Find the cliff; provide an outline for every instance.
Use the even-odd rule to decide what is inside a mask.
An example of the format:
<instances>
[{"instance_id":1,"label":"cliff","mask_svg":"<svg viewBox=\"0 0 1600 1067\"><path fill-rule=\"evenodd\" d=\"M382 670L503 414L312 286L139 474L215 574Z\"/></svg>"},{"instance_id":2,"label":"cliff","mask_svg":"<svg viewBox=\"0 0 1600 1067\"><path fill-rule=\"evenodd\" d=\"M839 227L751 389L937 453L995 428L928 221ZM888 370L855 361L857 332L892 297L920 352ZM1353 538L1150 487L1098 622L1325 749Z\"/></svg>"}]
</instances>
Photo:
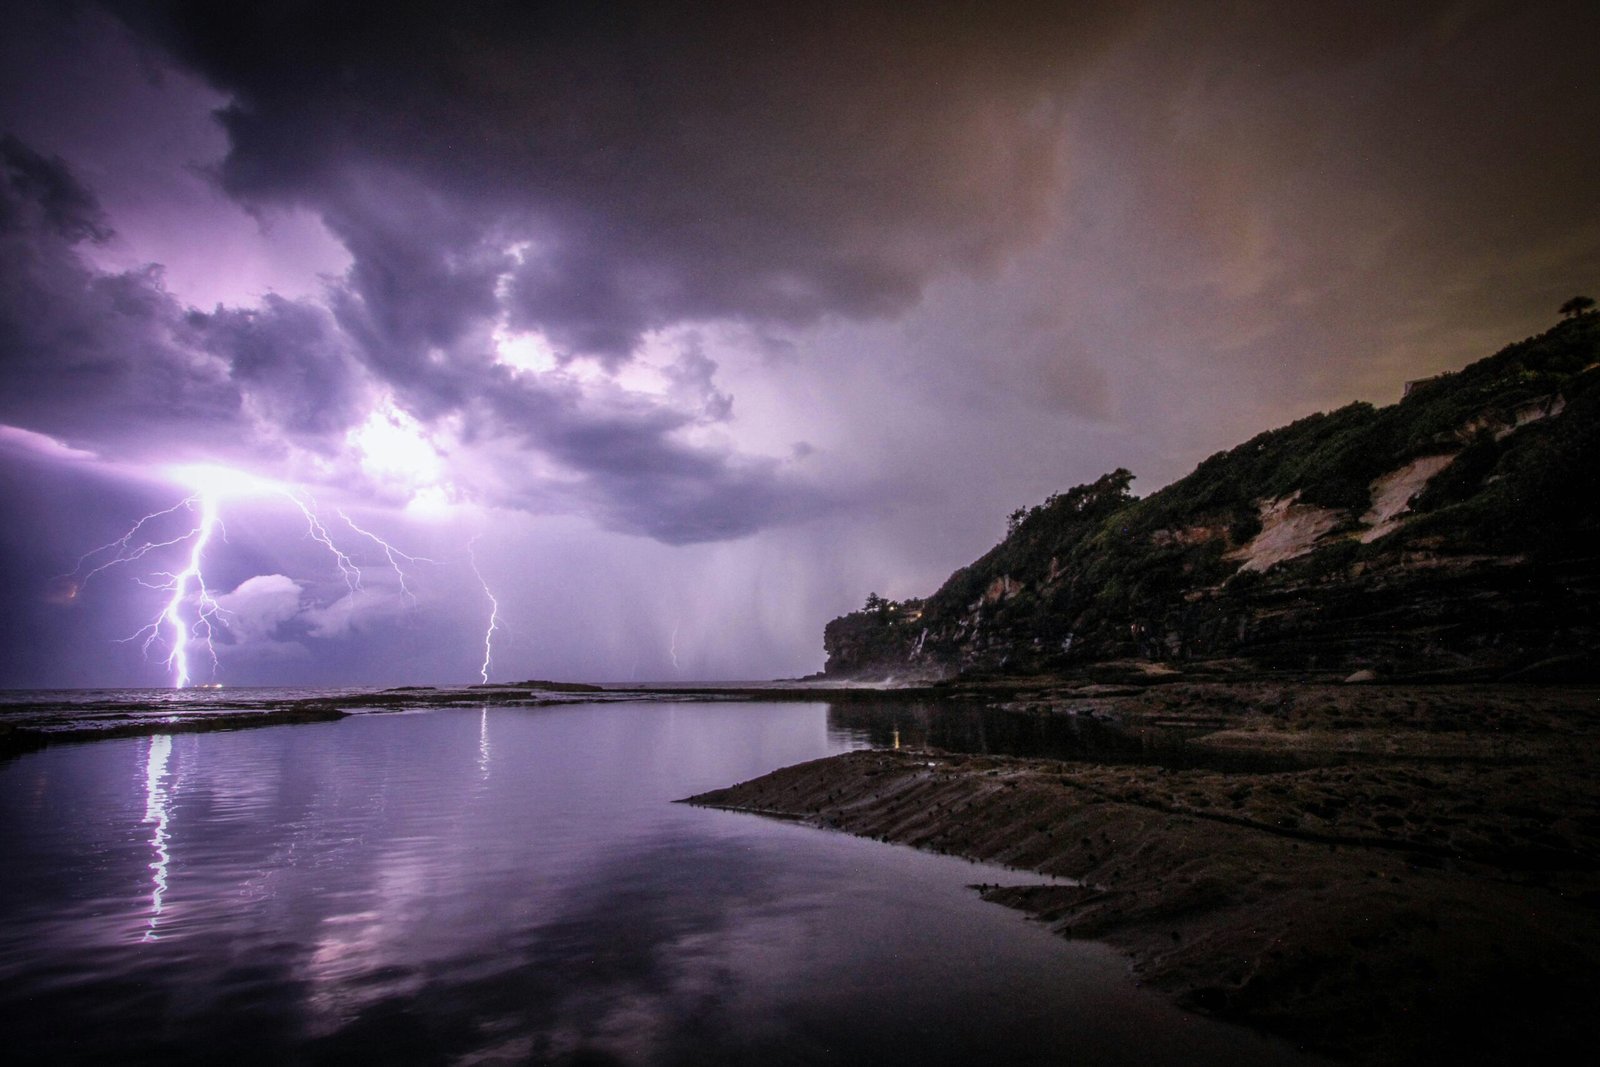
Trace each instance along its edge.
<instances>
[{"instance_id":1,"label":"cliff","mask_svg":"<svg viewBox=\"0 0 1600 1067\"><path fill-rule=\"evenodd\" d=\"M1360 402L1272 430L1204 461L1190 475L1142 499L1129 492L1134 475L1121 469L1012 514L1007 538L925 599L897 603L872 597L865 609L831 621L824 634L828 676L946 677L978 673L1065 673L1115 662L1136 670L1291 670L1431 678L1600 678L1600 316L1590 311L1454 373L1411 384L1400 402L1380 409Z\"/></svg>"}]
</instances>

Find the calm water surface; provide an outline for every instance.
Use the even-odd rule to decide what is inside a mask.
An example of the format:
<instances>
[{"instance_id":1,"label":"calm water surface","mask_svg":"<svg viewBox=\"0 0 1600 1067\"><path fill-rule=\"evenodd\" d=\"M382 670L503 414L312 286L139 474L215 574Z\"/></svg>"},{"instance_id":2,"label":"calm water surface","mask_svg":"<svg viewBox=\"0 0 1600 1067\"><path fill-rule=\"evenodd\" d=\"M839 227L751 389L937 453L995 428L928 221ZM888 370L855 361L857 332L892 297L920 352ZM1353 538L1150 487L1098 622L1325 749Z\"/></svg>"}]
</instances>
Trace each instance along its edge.
<instances>
[{"instance_id":1,"label":"calm water surface","mask_svg":"<svg viewBox=\"0 0 1600 1067\"><path fill-rule=\"evenodd\" d=\"M738 1064L1263 1064L1303 1062L1284 1046L1181 1012L1135 989L1115 952L1056 939L1015 913L980 901L967 885L1026 876L746 815L687 808L669 801L797 762L868 745L883 729L833 718L824 704L635 704L363 716L332 723L61 745L0 763L0 1023L14 1062L150 1062Z\"/></svg>"}]
</instances>

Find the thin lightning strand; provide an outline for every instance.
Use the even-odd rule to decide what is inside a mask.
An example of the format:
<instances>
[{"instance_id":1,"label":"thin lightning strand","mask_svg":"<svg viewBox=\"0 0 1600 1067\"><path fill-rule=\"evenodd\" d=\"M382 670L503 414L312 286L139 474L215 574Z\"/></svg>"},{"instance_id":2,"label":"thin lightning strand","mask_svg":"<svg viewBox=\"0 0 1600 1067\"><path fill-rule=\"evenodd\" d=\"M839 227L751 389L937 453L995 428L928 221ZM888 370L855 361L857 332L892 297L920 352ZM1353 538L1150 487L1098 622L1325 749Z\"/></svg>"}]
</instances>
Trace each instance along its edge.
<instances>
[{"instance_id":1,"label":"thin lightning strand","mask_svg":"<svg viewBox=\"0 0 1600 1067\"><path fill-rule=\"evenodd\" d=\"M679 624L675 622L671 636L669 648L669 653L673 666L675 672L681 672L681 668L679 663L677 649L677 641L679 629Z\"/></svg>"},{"instance_id":2,"label":"thin lightning strand","mask_svg":"<svg viewBox=\"0 0 1600 1067\"><path fill-rule=\"evenodd\" d=\"M116 565L138 559L150 551L176 544L194 535L193 529L179 537L159 542L145 542L137 548L130 548L131 541L146 524L184 508L192 509L198 498L196 493L169 508L143 516L133 524L122 537L92 550L80 557L73 571L60 577L78 580L80 585L99 573ZM116 550L112 558L92 568L79 579L78 575L89 560L110 549Z\"/></svg>"},{"instance_id":3,"label":"thin lightning strand","mask_svg":"<svg viewBox=\"0 0 1600 1067\"><path fill-rule=\"evenodd\" d=\"M484 635L484 657L480 670L481 681L487 685L489 678L489 672L492 656L492 638L497 628L498 602L478 567L475 554L475 546L478 538L474 537L468 544L468 557L471 568L491 606L491 610L487 628Z\"/></svg>"},{"instance_id":4,"label":"thin lightning strand","mask_svg":"<svg viewBox=\"0 0 1600 1067\"><path fill-rule=\"evenodd\" d=\"M376 543L384 553L399 582L399 587L403 597L414 607L418 601L408 585L405 572L400 562L438 564L436 560L411 555L396 548L379 536L359 526L341 509L336 509L337 514L352 530Z\"/></svg>"},{"instance_id":5,"label":"thin lightning strand","mask_svg":"<svg viewBox=\"0 0 1600 1067\"><path fill-rule=\"evenodd\" d=\"M339 549L314 511L315 504L314 500L309 504L286 490L281 490L282 495L297 507L307 522L308 536L328 550L333 556L340 573L352 595L361 589L361 571L348 555Z\"/></svg>"}]
</instances>

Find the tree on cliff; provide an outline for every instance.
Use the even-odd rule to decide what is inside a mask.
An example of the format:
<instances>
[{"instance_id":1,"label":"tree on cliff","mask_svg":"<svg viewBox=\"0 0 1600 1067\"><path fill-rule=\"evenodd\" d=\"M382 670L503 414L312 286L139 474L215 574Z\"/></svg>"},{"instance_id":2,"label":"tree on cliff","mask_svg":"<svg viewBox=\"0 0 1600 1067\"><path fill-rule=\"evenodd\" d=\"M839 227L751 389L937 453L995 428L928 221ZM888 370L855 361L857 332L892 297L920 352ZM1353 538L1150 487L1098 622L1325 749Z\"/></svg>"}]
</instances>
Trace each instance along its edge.
<instances>
[{"instance_id":1,"label":"tree on cliff","mask_svg":"<svg viewBox=\"0 0 1600 1067\"><path fill-rule=\"evenodd\" d=\"M1582 295L1577 295L1563 303L1559 309L1560 313L1565 317L1572 318L1591 312L1596 307L1596 302L1593 298Z\"/></svg>"},{"instance_id":2,"label":"tree on cliff","mask_svg":"<svg viewBox=\"0 0 1600 1067\"><path fill-rule=\"evenodd\" d=\"M1051 494L1044 502L1031 508L1019 508L1008 516L1008 538L1016 534L1026 526L1033 530L1052 521L1076 522L1083 518L1104 513L1122 506L1131 500L1130 486L1135 476L1125 468L1119 468L1088 484L1077 486L1064 492Z\"/></svg>"}]
</instances>

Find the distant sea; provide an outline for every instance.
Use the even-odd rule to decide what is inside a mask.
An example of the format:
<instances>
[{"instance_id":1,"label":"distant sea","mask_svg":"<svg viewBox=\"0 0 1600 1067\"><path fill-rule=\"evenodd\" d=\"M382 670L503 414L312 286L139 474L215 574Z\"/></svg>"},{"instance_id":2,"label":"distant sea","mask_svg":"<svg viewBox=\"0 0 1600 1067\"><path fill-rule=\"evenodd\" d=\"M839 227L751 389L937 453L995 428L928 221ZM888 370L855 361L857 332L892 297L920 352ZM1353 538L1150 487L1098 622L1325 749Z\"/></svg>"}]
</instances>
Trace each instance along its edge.
<instances>
[{"instance_id":1,"label":"distant sea","mask_svg":"<svg viewBox=\"0 0 1600 1067\"><path fill-rule=\"evenodd\" d=\"M1133 986L1122 958L1102 946L1061 941L1012 911L983 903L968 885L1035 877L759 817L685 807L671 801L807 759L938 735L977 744L1009 729L1025 742L1030 728L903 704L645 702L447 708L255 729L126 737L46 747L0 760L0 1028L17 1062L102 1063L279 1062L717 1064L1285 1064L1303 1061L1287 1046L1178 1010ZM357 689L258 689L209 691L99 690L0 694L5 716L190 715L315 696L337 699Z\"/></svg>"}]
</instances>

